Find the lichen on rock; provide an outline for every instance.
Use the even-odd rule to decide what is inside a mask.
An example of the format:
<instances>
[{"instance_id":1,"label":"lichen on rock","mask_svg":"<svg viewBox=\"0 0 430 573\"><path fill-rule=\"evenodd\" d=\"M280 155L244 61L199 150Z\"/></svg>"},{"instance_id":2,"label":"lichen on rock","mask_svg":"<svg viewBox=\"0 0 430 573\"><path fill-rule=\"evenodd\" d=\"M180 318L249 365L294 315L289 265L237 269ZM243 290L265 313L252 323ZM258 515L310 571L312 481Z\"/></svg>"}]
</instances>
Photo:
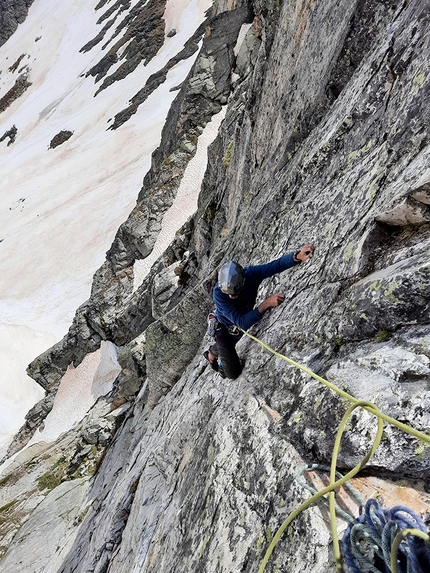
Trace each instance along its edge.
<instances>
[{"instance_id":1,"label":"lichen on rock","mask_svg":"<svg viewBox=\"0 0 430 573\"><path fill-rule=\"evenodd\" d=\"M275 292L286 292L285 302L265 315L252 331L257 337L360 399L371 400L383 411L428 435L429 379L430 375L428 165L430 150L426 135L430 121L428 98L429 9L421 1L256 2L229 9L223 1L215 4L194 66L178 92L133 211L117 233L105 262L95 274L90 299L78 310L67 337L33 362L28 371L47 391L47 399L35 407L18 439L20 446L50 408L60 379L69 364L78 364L105 339L121 347L121 371L109 396L102 398L69 437L67 482L53 489L31 516L35 524L61 493L85 483L86 498L73 506L74 524L63 539L55 573L156 571L258 571L264 552L279 524L309 495L297 481L297 470L307 464L329 465L337 427L347 407L345 400L244 336L236 346L245 368L237 381L222 380L201 355L210 342L206 334L206 315L213 308L211 293L220 264L233 258L245 265L266 262L312 241L317 246L313 259L262 283L259 300ZM367 495L390 497L394 482L406 482L410 501L426 519L430 462L428 446L386 424L380 447L359 484ZM195 214L138 287L133 291L133 263L151 252L166 209L171 205L202 128L223 104L228 107L217 137L208 150L208 163ZM286 532L270 560L269 571L285 569L316 573L335 571L325 508L316 505L301 515ZM352 416L342 442L338 466L346 472L364 456L373 440L375 420L366 411ZM18 562L21 536L11 544L0 566ZM235 46L241 26L252 24L236 57ZM118 121L137 109L138 100Z\"/></svg>"}]
</instances>

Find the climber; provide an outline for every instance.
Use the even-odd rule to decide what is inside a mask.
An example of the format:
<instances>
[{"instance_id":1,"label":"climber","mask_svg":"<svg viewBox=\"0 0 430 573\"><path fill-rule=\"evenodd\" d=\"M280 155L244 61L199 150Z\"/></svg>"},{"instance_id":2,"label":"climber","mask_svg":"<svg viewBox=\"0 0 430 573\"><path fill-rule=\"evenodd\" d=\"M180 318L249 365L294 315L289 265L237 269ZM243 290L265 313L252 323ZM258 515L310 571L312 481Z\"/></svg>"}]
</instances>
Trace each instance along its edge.
<instances>
[{"instance_id":1,"label":"climber","mask_svg":"<svg viewBox=\"0 0 430 573\"><path fill-rule=\"evenodd\" d=\"M221 267L213 293L213 299L215 303L215 313L211 313L208 317L210 332L216 341L208 350L204 352L204 356L214 370L220 373L223 378L235 379L241 374L242 367L238 356L235 347L242 335L239 329L247 330L262 318L263 314L270 308L278 306L285 300L284 292L274 293L254 309L259 285L265 279L312 258L315 247L311 244L306 244L300 250L283 256L269 263L262 265L243 267L236 262L228 262Z\"/></svg>"}]
</instances>

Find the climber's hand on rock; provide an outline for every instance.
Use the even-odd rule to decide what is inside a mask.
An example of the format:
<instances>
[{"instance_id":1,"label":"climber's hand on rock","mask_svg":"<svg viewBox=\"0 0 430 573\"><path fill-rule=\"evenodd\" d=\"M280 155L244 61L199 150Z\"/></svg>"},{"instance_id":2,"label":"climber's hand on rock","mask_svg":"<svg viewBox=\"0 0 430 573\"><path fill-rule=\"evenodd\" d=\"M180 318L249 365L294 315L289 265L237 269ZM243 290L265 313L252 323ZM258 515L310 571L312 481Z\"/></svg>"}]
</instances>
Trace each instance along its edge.
<instances>
[{"instance_id":1,"label":"climber's hand on rock","mask_svg":"<svg viewBox=\"0 0 430 573\"><path fill-rule=\"evenodd\" d=\"M269 301L269 305L272 307L276 307L277 306L283 302L285 298L285 294L282 292L278 293L276 293L270 296L267 300Z\"/></svg>"},{"instance_id":2,"label":"climber's hand on rock","mask_svg":"<svg viewBox=\"0 0 430 573\"><path fill-rule=\"evenodd\" d=\"M276 293L272 295L263 301L258 307L260 314L262 314L267 310L272 307L275 307L279 305L283 302L285 298L285 294L282 292L278 293Z\"/></svg>"},{"instance_id":3,"label":"climber's hand on rock","mask_svg":"<svg viewBox=\"0 0 430 573\"><path fill-rule=\"evenodd\" d=\"M306 261L312 258L315 249L313 245L311 244L306 244L299 251L295 253L295 258L300 261Z\"/></svg>"}]
</instances>

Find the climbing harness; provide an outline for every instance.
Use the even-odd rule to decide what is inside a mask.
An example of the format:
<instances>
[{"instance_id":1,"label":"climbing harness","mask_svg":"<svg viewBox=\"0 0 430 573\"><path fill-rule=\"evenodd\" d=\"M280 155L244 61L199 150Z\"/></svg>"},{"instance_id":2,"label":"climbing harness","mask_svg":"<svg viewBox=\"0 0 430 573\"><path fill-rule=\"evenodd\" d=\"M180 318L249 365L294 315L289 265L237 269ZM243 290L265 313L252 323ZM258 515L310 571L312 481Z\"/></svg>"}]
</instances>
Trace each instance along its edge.
<instances>
[{"instance_id":1,"label":"climbing harness","mask_svg":"<svg viewBox=\"0 0 430 573\"><path fill-rule=\"evenodd\" d=\"M374 454L382 438L383 420L430 445L430 436L429 436L381 412L376 405L370 402L358 400L304 366L276 351L266 344L246 331L241 329L243 333L273 354L305 372L347 400L352 403L343 416L336 436L330 469L330 480L329 485L313 495L296 509L289 516L279 528L272 540L261 563L258 573L263 573L276 545L291 522L304 510L328 493L333 549L337 573L343 573L339 541L337 533L336 516L335 489L346 483L364 467ZM377 417L377 432L373 443L368 453L357 465L344 476L340 477L336 470L338 454L340 450L341 439L352 412L359 407L363 408ZM383 573L427 573L428 568L420 571L416 553L412 554L419 544L410 542L413 535L423 542L418 548L427 560L427 551L430 555L430 537L425 529L420 529L422 522L408 510L410 518L403 518L403 523L407 523L408 527L400 529L396 528L394 537L389 550L385 542L384 556L389 551L389 567L384 565ZM361 569L352 569L352 560L347 563L355 573L377 573L381 571L369 562L363 567L364 561L360 561ZM404 561L403 555L408 554L406 569L398 568L398 554L400 554L400 567ZM403 539L407 539L408 551L403 545L399 552ZM395 531L390 525L390 536ZM393 508L393 510L400 512L399 508Z\"/></svg>"},{"instance_id":2,"label":"climbing harness","mask_svg":"<svg viewBox=\"0 0 430 573\"><path fill-rule=\"evenodd\" d=\"M239 328L233 325L232 325L228 327L228 331L231 336L241 336L241 333Z\"/></svg>"},{"instance_id":3,"label":"climbing harness","mask_svg":"<svg viewBox=\"0 0 430 573\"><path fill-rule=\"evenodd\" d=\"M227 328L229 334L233 336L242 336L240 329L234 325L230 325L229 327L226 327L218 321L216 314L212 312L207 316L208 329L208 333L210 337L214 338L216 331L222 328Z\"/></svg>"}]
</instances>

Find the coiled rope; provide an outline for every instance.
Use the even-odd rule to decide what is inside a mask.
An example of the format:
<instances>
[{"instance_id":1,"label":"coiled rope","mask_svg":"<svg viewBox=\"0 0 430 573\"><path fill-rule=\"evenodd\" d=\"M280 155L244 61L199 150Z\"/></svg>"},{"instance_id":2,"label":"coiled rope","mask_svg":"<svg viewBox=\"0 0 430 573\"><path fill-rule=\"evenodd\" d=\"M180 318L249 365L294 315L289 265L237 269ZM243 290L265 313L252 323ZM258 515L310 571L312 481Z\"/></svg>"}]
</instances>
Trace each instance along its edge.
<instances>
[{"instance_id":1,"label":"coiled rope","mask_svg":"<svg viewBox=\"0 0 430 573\"><path fill-rule=\"evenodd\" d=\"M429 436L381 412L374 403L366 401L361 401L357 399L307 368L275 350L245 330L240 329L245 335L259 344L274 355L282 359L303 371L352 403L344 415L339 427L334 445L330 470L330 481L328 486L319 491L293 511L276 532L267 550L259 569L257 573L263 573L276 545L289 525L300 513L329 492L329 502L331 529L333 540L333 548L337 573L343 573L339 542L336 523L336 506L334 490L348 481L353 477L364 467L374 454L381 440L383 431L383 420L430 445L430 436ZM336 471L337 459L340 448L341 439L350 416L356 407L361 407L377 417L377 432L373 443L368 453L357 465L344 476L336 480ZM413 535L418 536L429 544L430 538L428 534L418 529L411 527L398 533L395 538L391 550L390 565L391 573L399 573L397 567L397 556L400 544L405 537ZM379 571L369 567L366 571ZM414 573L411 568L407 573Z\"/></svg>"},{"instance_id":2,"label":"coiled rope","mask_svg":"<svg viewBox=\"0 0 430 573\"><path fill-rule=\"evenodd\" d=\"M386 570L388 563L392 572L407 573L418 573L430 571L430 548L425 543L428 538L427 530L420 517L408 508L403 506L397 506L391 509L383 509L375 500L371 499L366 504L363 513L347 527L343 540L344 555L347 563L353 573L370 572L379 573ZM400 545L404 539L404 544ZM373 565L378 563L378 567Z\"/></svg>"}]
</instances>

